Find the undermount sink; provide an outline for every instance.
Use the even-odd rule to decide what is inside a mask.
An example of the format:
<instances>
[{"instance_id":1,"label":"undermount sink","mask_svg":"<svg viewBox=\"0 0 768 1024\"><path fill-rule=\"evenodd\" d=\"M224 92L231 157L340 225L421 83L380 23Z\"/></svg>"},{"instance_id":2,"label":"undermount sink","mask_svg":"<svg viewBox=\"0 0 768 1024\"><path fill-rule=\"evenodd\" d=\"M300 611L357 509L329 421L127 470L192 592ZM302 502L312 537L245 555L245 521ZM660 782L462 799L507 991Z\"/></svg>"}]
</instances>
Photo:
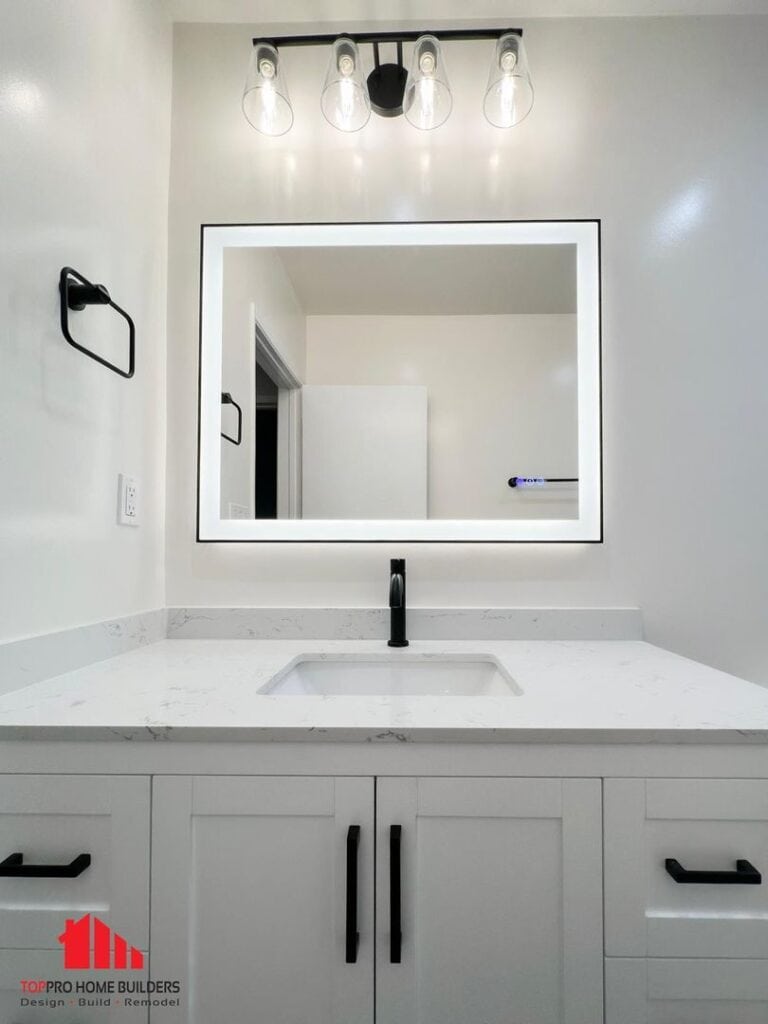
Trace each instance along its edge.
<instances>
[{"instance_id":1,"label":"undermount sink","mask_svg":"<svg viewBox=\"0 0 768 1024\"><path fill-rule=\"evenodd\" d=\"M470 696L518 696L523 692L495 658L481 655L457 656L453 657L412 654L384 655L320 657L308 655L297 658L262 689L261 693L279 696Z\"/></svg>"}]
</instances>

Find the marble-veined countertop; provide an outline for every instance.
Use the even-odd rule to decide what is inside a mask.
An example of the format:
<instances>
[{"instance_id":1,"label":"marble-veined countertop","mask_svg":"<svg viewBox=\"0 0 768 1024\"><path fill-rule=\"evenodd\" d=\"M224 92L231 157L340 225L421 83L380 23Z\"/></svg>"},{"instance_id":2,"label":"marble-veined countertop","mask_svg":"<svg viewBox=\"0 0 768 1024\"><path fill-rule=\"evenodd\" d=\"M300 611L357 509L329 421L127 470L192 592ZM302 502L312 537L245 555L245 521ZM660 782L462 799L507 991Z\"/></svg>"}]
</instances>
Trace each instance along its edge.
<instances>
[{"instance_id":1,"label":"marble-veined countertop","mask_svg":"<svg viewBox=\"0 0 768 1024\"><path fill-rule=\"evenodd\" d=\"M162 640L160 642L0 695L0 739L226 741L346 740L357 741L561 742L768 743L768 689L638 641L416 641L407 650L407 657L433 655L489 655L497 659L523 691L519 696L439 697L428 696L277 696L258 692L298 656L379 656L389 651L381 640Z\"/></svg>"}]
</instances>

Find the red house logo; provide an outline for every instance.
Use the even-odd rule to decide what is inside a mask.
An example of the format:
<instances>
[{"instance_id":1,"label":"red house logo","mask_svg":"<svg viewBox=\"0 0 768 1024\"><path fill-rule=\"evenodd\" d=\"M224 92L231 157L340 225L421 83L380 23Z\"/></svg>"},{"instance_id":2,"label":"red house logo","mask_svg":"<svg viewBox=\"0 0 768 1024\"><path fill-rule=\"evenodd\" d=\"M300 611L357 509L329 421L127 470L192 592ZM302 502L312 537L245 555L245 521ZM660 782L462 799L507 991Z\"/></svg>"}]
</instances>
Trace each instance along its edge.
<instances>
[{"instance_id":1,"label":"red house logo","mask_svg":"<svg viewBox=\"0 0 768 1024\"><path fill-rule=\"evenodd\" d=\"M142 951L128 944L127 940L104 924L99 918L86 914L78 920L67 919L64 932L57 939L64 947L64 969L127 969L142 969L144 964L144 957Z\"/></svg>"}]
</instances>

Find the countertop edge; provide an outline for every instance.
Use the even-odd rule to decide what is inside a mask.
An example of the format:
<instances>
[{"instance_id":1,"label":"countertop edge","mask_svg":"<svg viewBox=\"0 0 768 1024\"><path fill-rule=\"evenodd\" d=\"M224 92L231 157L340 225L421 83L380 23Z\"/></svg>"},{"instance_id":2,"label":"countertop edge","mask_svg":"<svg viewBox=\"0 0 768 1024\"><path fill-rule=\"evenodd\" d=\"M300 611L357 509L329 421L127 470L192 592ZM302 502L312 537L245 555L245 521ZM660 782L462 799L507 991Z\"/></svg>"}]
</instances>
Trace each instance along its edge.
<instances>
[{"instance_id":1,"label":"countertop edge","mask_svg":"<svg viewBox=\"0 0 768 1024\"><path fill-rule=\"evenodd\" d=\"M0 742L42 741L46 742L185 743L247 742L256 743L331 743L410 744L429 743L494 744L669 745L717 744L722 745L768 745L768 730L694 729L539 728L445 727L411 727L388 729L344 726L336 727L274 726L175 727L159 725L140 726L0 726Z\"/></svg>"}]
</instances>

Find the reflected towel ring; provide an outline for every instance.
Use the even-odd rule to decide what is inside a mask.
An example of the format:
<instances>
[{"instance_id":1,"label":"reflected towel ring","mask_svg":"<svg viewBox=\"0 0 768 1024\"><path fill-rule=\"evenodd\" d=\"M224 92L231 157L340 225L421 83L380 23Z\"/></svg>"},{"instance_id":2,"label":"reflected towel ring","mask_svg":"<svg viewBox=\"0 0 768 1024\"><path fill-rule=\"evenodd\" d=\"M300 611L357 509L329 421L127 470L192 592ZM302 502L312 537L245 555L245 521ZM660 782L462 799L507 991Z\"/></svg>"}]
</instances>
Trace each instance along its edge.
<instances>
[{"instance_id":1,"label":"reflected towel ring","mask_svg":"<svg viewBox=\"0 0 768 1024\"><path fill-rule=\"evenodd\" d=\"M59 289L60 293L60 312L62 333L69 344L90 358L125 378L130 378L134 375L135 363L135 328L132 317L112 300L106 287L99 284L93 284L71 267L63 267L60 273ZM107 360L75 341L70 332L69 325L69 311L83 311L89 305L108 305L118 313L128 324L129 336L129 347L128 370L123 369Z\"/></svg>"},{"instance_id":2,"label":"reflected towel ring","mask_svg":"<svg viewBox=\"0 0 768 1024\"><path fill-rule=\"evenodd\" d=\"M230 393L221 393L221 403L233 405L237 411L238 417L237 436L236 440L222 431L221 437L227 440L231 443L240 446L242 439L242 408L235 402Z\"/></svg>"}]
</instances>

